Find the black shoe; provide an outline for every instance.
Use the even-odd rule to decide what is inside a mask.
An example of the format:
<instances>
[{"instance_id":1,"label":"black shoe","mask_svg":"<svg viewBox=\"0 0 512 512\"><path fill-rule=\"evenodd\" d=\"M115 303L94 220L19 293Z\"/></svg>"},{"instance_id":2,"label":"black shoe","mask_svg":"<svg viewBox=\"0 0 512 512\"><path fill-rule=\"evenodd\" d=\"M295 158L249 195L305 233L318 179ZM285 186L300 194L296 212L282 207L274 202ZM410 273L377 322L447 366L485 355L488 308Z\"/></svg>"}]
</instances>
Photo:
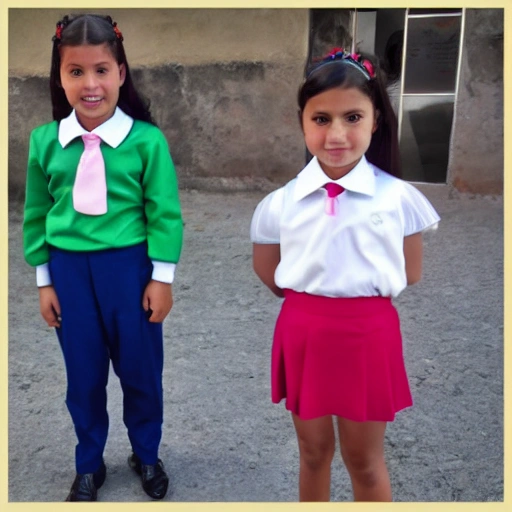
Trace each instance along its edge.
<instances>
[{"instance_id":1,"label":"black shoe","mask_svg":"<svg viewBox=\"0 0 512 512\"><path fill-rule=\"evenodd\" d=\"M163 499L167 492L169 481L169 479L164 469L163 463L159 458L156 464L152 465L146 465L142 464L140 459L134 452L128 459L128 464L137 474L141 476L142 486L145 492L153 499Z\"/></svg>"},{"instance_id":2,"label":"black shoe","mask_svg":"<svg viewBox=\"0 0 512 512\"><path fill-rule=\"evenodd\" d=\"M71 488L70 492L65 501L97 501L97 491L104 483L106 476L106 467L103 460L100 467L95 473L77 474Z\"/></svg>"}]
</instances>

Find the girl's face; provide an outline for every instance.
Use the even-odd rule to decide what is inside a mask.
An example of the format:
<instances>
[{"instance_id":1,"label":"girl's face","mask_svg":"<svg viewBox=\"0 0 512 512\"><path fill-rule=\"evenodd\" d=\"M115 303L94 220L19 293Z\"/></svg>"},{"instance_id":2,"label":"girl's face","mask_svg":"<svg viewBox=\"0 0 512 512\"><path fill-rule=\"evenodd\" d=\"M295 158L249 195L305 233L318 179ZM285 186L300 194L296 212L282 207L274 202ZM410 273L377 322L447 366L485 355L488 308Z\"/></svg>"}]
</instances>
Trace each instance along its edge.
<instances>
[{"instance_id":1,"label":"girl's face","mask_svg":"<svg viewBox=\"0 0 512 512\"><path fill-rule=\"evenodd\" d=\"M61 48L60 53L61 62L60 67L60 80L69 104L75 109L78 120L86 130L91 131L107 120L113 115L119 99L119 91L125 79L125 68L123 64L119 65L105 42L100 45L65 46Z\"/></svg>"},{"instance_id":2,"label":"girl's face","mask_svg":"<svg viewBox=\"0 0 512 512\"><path fill-rule=\"evenodd\" d=\"M302 116L302 124L306 145L310 153L318 158L319 163L327 176L334 180L339 179L353 169L367 150L371 142L371 138L377 127L375 110L370 98L361 92L356 87L330 89L311 98L306 103Z\"/></svg>"}]
</instances>

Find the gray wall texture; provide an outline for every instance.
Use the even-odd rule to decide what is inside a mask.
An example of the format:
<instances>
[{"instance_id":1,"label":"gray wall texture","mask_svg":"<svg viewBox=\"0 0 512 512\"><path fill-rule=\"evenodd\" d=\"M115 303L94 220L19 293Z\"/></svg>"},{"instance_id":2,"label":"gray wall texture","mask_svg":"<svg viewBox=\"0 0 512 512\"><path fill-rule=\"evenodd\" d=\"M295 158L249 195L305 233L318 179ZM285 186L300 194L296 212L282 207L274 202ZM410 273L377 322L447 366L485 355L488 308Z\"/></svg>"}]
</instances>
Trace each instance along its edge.
<instances>
[{"instance_id":1,"label":"gray wall texture","mask_svg":"<svg viewBox=\"0 0 512 512\"><path fill-rule=\"evenodd\" d=\"M503 194L504 149L503 86L503 40L504 28L503 9L467 9L465 36L463 44L462 62L458 96L455 108L454 126L452 136L451 156L448 171L448 179L459 191L486 194Z\"/></svg>"},{"instance_id":2,"label":"gray wall texture","mask_svg":"<svg viewBox=\"0 0 512 512\"><path fill-rule=\"evenodd\" d=\"M110 14L117 21L125 39L125 48L136 85L151 101L153 116L167 138L176 166L181 187L214 190L270 190L292 178L305 163L305 148L297 117L296 96L308 54L309 9L110 9L91 11ZM474 193L501 194L503 190L503 9L467 9L467 27L464 45L460 91L456 107L448 181L460 190ZM56 9L9 9L9 190L11 199L22 199L24 192L29 133L32 129L52 119L48 82L52 37L56 21L69 12Z\"/></svg>"}]
</instances>

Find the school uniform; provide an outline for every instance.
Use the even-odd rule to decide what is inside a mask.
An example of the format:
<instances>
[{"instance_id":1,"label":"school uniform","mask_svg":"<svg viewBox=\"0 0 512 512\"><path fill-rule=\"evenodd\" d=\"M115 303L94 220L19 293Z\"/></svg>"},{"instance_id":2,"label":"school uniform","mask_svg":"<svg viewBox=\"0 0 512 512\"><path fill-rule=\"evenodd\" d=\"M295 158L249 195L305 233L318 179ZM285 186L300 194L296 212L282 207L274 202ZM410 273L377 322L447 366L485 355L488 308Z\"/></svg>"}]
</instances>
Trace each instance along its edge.
<instances>
[{"instance_id":1,"label":"school uniform","mask_svg":"<svg viewBox=\"0 0 512 512\"><path fill-rule=\"evenodd\" d=\"M76 468L78 474L93 473L100 466L108 432L108 417L106 409L106 389L110 359L120 380L124 396L124 420L133 449L144 464L156 464L163 420L162 378L163 360L162 324L150 323L142 305L142 295L150 279L172 283L182 244L183 229L175 170L164 135L155 125L133 119L117 108L113 116L93 131L102 139L101 150L105 164L107 188L107 213L100 215L85 215L74 210L72 192L77 168L84 146L81 135L87 132L79 125L74 110L67 119L38 127L31 133L28 166L24 226L24 248L26 261L37 268L37 286L53 284L61 307L61 327L56 329L66 365L68 384L66 400L77 433Z\"/></svg>"},{"instance_id":2,"label":"school uniform","mask_svg":"<svg viewBox=\"0 0 512 512\"><path fill-rule=\"evenodd\" d=\"M272 351L272 399L276 403L286 397L286 407L303 419L310 419L328 414L336 415L357 421L392 421L397 411L413 404L404 365L398 316L391 302L407 285L403 247L404 237L435 227L440 218L427 199L412 185L388 174L370 163L364 157L347 175L334 182L345 190L336 197L333 216L326 213L327 192L323 185L332 181L324 173L315 156L294 180L264 198L256 208L251 225L251 241L260 244L280 244L281 259L275 273L275 285L285 290L285 298L276 326Z\"/></svg>"}]
</instances>

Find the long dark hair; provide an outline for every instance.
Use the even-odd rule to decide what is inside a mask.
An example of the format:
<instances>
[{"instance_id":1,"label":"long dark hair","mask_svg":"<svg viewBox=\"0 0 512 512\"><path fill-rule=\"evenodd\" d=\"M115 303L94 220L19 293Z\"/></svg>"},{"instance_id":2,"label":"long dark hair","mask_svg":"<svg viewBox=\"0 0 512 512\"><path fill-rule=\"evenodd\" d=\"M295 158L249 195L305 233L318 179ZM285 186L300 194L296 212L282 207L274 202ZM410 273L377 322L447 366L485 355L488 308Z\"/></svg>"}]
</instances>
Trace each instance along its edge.
<instances>
[{"instance_id":1,"label":"long dark hair","mask_svg":"<svg viewBox=\"0 0 512 512\"><path fill-rule=\"evenodd\" d=\"M370 145L366 153L366 158L376 166L397 177L401 177L401 170L398 137L398 122L385 87L385 75L380 67L377 57L366 54L361 54L361 61L368 60L373 68L374 77L369 79L367 74L354 63L342 58L331 59L318 62L309 67L306 72L306 78L298 93L298 102L301 119L306 104L309 99L332 88L356 88L370 98L378 114L377 121L377 128L372 137Z\"/></svg>"},{"instance_id":2,"label":"long dark hair","mask_svg":"<svg viewBox=\"0 0 512 512\"><path fill-rule=\"evenodd\" d=\"M155 124L149 109L149 101L143 98L137 91L133 83L123 44L123 37L111 17L92 14L85 14L74 16L65 16L57 24L56 34L53 38L50 78L50 86L53 114L53 118L58 121L62 120L72 112L72 108L67 100L64 90L61 85L60 76L61 59L59 50L64 46L97 45L106 44L119 65L124 64L126 74L124 82L120 89L118 105L124 112L134 118Z\"/></svg>"}]
</instances>

